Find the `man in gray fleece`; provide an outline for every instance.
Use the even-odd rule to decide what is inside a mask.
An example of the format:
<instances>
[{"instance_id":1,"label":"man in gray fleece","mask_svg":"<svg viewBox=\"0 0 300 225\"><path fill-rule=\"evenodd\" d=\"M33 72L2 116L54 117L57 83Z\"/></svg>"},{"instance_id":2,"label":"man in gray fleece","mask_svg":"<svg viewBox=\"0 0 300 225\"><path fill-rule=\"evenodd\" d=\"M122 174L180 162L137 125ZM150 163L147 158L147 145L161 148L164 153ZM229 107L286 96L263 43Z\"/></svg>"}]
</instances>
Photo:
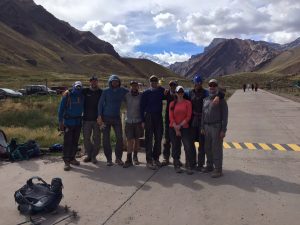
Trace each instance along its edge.
<instances>
[{"instance_id":1,"label":"man in gray fleece","mask_svg":"<svg viewBox=\"0 0 300 225\"><path fill-rule=\"evenodd\" d=\"M218 93L218 81L212 78L209 82L209 96L204 99L203 106L201 127L201 131L205 136L205 152L207 156L207 166L203 172L209 172L213 170L212 177L215 178L222 176L223 150L223 140L225 136L227 130L228 114L228 107L225 99L220 99L220 104L214 104L212 103L215 97Z\"/></svg>"},{"instance_id":2,"label":"man in gray fleece","mask_svg":"<svg viewBox=\"0 0 300 225\"><path fill-rule=\"evenodd\" d=\"M129 92L125 95L125 99L126 107L127 112L125 120L126 121L125 128L125 133L127 140L127 159L123 167L127 168L133 165L132 158L132 152L134 152L133 159L135 165L138 165L139 163L137 155L140 146L139 139L139 138L143 137L142 118L141 119L140 109L141 93L139 93L139 89L138 82L136 81L131 81L131 84L130 82L131 87L130 92Z\"/></svg>"}]
</instances>

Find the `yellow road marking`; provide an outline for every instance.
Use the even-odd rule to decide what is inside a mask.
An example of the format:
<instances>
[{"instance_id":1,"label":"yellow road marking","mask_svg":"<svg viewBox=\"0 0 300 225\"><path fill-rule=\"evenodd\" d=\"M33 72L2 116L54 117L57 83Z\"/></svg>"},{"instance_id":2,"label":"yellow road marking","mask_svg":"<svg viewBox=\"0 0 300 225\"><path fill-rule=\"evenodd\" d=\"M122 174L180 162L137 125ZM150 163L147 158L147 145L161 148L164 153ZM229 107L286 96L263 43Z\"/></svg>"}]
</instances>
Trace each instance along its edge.
<instances>
[{"instance_id":1,"label":"yellow road marking","mask_svg":"<svg viewBox=\"0 0 300 225\"><path fill-rule=\"evenodd\" d=\"M252 150L256 150L256 147L251 143L244 143L247 147L248 149Z\"/></svg>"},{"instance_id":2,"label":"yellow road marking","mask_svg":"<svg viewBox=\"0 0 300 225\"><path fill-rule=\"evenodd\" d=\"M262 149L267 151L271 151L271 149L267 144L263 143L258 143L262 148Z\"/></svg>"},{"instance_id":3,"label":"yellow road marking","mask_svg":"<svg viewBox=\"0 0 300 225\"><path fill-rule=\"evenodd\" d=\"M294 144L286 144L295 151L300 151L300 147L298 145Z\"/></svg>"},{"instance_id":4,"label":"yellow road marking","mask_svg":"<svg viewBox=\"0 0 300 225\"><path fill-rule=\"evenodd\" d=\"M240 149L241 151L242 147L239 143L235 142L232 142L232 143L236 149Z\"/></svg>"},{"instance_id":5,"label":"yellow road marking","mask_svg":"<svg viewBox=\"0 0 300 225\"><path fill-rule=\"evenodd\" d=\"M227 142L223 142L223 147L227 149L231 148L230 145L229 146Z\"/></svg>"},{"instance_id":6,"label":"yellow road marking","mask_svg":"<svg viewBox=\"0 0 300 225\"><path fill-rule=\"evenodd\" d=\"M279 144L271 144L280 151L287 151L284 147Z\"/></svg>"}]
</instances>

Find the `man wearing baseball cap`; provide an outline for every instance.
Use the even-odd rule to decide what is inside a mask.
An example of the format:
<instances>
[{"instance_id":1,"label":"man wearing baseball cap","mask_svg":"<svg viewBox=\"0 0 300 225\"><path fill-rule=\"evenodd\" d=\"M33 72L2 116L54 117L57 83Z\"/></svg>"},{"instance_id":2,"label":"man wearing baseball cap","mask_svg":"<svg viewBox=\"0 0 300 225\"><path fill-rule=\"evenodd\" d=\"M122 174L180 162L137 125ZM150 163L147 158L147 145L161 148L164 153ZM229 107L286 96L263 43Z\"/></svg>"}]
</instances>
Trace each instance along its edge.
<instances>
[{"instance_id":1,"label":"man wearing baseball cap","mask_svg":"<svg viewBox=\"0 0 300 225\"><path fill-rule=\"evenodd\" d=\"M97 106L103 90L99 88L98 83L98 78L94 75L89 79L90 83L90 87L83 89L83 93L85 101L84 101L83 124L83 139L85 151L87 156L83 161L86 162L91 162L95 164L97 163L96 157L99 153L101 141L101 135L100 128L97 123L98 111Z\"/></svg>"},{"instance_id":2,"label":"man wearing baseball cap","mask_svg":"<svg viewBox=\"0 0 300 225\"><path fill-rule=\"evenodd\" d=\"M81 164L75 158L76 153L78 148L78 143L80 135L81 130L82 116L84 105L84 97L82 93L82 84L80 81L76 81L73 85L72 90L65 93L62 98L59 108L58 112L59 124L60 131L64 131L64 140L63 159L65 163L64 170L68 172L71 168L70 164L78 166Z\"/></svg>"}]
</instances>

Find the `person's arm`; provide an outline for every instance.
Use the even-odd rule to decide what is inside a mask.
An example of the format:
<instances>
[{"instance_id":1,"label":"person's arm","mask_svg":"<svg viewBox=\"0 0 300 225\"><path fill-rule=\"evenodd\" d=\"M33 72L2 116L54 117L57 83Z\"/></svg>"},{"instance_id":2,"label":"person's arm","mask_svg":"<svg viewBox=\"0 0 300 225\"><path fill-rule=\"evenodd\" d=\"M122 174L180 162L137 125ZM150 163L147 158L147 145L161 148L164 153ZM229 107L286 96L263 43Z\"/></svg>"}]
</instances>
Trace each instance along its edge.
<instances>
[{"instance_id":1,"label":"person's arm","mask_svg":"<svg viewBox=\"0 0 300 225\"><path fill-rule=\"evenodd\" d=\"M147 91L144 91L142 94L140 104L140 112L141 118L144 123L145 120L145 112L147 101Z\"/></svg>"},{"instance_id":2,"label":"person's arm","mask_svg":"<svg viewBox=\"0 0 300 225\"><path fill-rule=\"evenodd\" d=\"M102 115L103 117L103 110L105 102L106 96L106 91L103 91L99 100L98 105L98 113L97 124L98 122L99 126L102 126L103 124Z\"/></svg>"},{"instance_id":3,"label":"person's arm","mask_svg":"<svg viewBox=\"0 0 300 225\"><path fill-rule=\"evenodd\" d=\"M174 107L174 101L172 101L169 106L169 120L171 125L175 128L176 124L174 118L174 109L172 110L173 105Z\"/></svg>"},{"instance_id":4,"label":"person's arm","mask_svg":"<svg viewBox=\"0 0 300 225\"><path fill-rule=\"evenodd\" d=\"M222 100L221 103L221 114L222 118L220 119L222 119L221 130L225 134L227 130L228 118L228 106L226 101L224 100Z\"/></svg>"},{"instance_id":5,"label":"person's arm","mask_svg":"<svg viewBox=\"0 0 300 225\"><path fill-rule=\"evenodd\" d=\"M218 96L220 100L225 98L225 93L221 91L219 91L217 95Z\"/></svg>"},{"instance_id":6,"label":"person's arm","mask_svg":"<svg viewBox=\"0 0 300 225\"><path fill-rule=\"evenodd\" d=\"M63 118L66 106L66 98L67 98L65 94L62 98L58 111L59 128L61 130L63 130L64 126L63 122Z\"/></svg>"},{"instance_id":7,"label":"person's arm","mask_svg":"<svg viewBox=\"0 0 300 225\"><path fill-rule=\"evenodd\" d=\"M162 100L167 100L167 95L165 95L166 89L162 87L159 88L161 88L162 96L163 96Z\"/></svg>"}]
</instances>

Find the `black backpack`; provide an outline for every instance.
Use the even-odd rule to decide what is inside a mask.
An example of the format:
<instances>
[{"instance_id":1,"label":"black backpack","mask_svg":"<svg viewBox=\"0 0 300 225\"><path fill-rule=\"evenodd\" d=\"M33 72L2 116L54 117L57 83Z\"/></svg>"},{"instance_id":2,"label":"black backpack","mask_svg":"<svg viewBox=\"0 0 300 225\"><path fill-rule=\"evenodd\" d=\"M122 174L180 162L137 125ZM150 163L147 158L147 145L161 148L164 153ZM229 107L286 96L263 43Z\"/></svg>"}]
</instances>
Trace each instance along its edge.
<instances>
[{"instance_id":1,"label":"black backpack","mask_svg":"<svg viewBox=\"0 0 300 225\"><path fill-rule=\"evenodd\" d=\"M47 184L42 178L38 177L31 177L23 187L16 191L14 195L15 200L18 204L18 210L22 213L31 215L40 212L51 212L57 208L63 196L62 191L63 186L61 178L52 178L51 184ZM33 179L36 179L42 182L36 183L32 182Z\"/></svg>"}]
</instances>

